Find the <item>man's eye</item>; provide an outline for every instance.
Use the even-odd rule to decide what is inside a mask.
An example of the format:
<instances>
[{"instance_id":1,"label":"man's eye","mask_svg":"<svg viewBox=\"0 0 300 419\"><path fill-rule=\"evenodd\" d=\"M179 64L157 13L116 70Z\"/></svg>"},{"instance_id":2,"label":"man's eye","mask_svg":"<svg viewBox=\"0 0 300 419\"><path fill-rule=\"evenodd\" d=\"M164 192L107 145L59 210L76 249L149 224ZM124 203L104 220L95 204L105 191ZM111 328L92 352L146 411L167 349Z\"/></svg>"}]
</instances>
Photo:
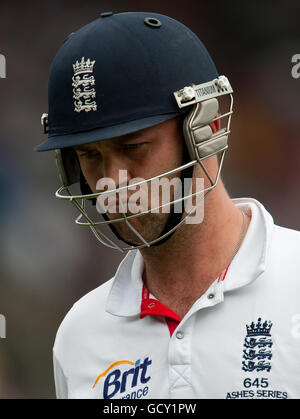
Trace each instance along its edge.
<instances>
[{"instance_id":1,"label":"man's eye","mask_svg":"<svg viewBox=\"0 0 300 419\"><path fill-rule=\"evenodd\" d=\"M139 148L145 144L146 144L146 142L142 142L142 143L124 144L123 143L123 148L126 150L134 150Z\"/></svg>"},{"instance_id":2,"label":"man's eye","mask_svg":"<svg viewBox=\"0 0 300 419\"><path fill-rule=\"evenodd\" d=\"M80 153L79 157L84 158L90 158L94 157L99 156L100 153L97 151L88 151Z\"/></svg>"}]
</instances>

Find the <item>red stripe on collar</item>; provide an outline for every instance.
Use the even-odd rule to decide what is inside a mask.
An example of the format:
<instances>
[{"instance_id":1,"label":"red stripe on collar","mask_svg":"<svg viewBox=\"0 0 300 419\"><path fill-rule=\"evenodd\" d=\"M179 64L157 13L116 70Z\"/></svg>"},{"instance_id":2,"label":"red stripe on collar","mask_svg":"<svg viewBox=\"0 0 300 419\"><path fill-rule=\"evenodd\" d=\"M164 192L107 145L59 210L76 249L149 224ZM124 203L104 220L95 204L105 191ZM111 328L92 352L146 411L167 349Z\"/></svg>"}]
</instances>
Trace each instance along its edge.
<instances>
[{"instance_id":1,"label":"red stripe on collar","mask_svg":"<svg viewBox=\"0 0 300 419\"><path fill-rule=\"evenodd\" d=\"M157 315L173 319L179 322L181 321L181 319L176 313L166 306L157 300L149 297L149 292L145 285L143 283L143 289L142 294L143 296L141 304L141 309L140 318L142 318L148 315Z\"/></svg>"},{"instance_id":2,"label":"red stripe on collar","mask_svg":"<svg viewBox=\"0 0 300 419\"><path fill-rule=\"evenodd\" d=\"M225 278L229 267L231 265L229 264L226 269L222 272L218 279L218 282L220 282L224 281Z\"/></svg>"},{"instance_id":3,"label":"red stripe on collar","mask_svg":"<svg viewBox=\"0 0 300 419\"><path fill-rule=\"evenodd\" d=\"M148 315L160 316L165 317L165 319L169 329L170 335L171 336L178 325L182 320L179 315L169 308L157 300L150 297L149 292L144 283L143 285L142 292L141 311L139 316L141 319ZM218 282L222 282L225 278L229 267L229 264L227 267L218 278Z\"/></svg>"}]
</instances>

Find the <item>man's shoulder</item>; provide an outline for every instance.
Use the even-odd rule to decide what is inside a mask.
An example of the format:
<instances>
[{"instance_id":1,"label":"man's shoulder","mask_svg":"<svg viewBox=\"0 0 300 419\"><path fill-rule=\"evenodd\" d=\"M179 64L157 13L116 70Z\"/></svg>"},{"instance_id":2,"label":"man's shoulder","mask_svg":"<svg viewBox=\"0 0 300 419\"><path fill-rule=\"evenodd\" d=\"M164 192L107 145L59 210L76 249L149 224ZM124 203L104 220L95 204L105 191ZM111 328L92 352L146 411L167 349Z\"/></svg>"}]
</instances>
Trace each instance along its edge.
<instances>
[{"instance_id":1,"label":"man's shoulder","mask_svg":"<svg viewBox=\"0 0 300 419\"><path fill-rule=\"evenodd\" d=\"M110 291L114 278L113 277L107 281L91 291L84 295L78 300L74 303L72 307L66 315L63 321L64 322L68 321L71 318L84 315L88 315L95 312L95 310L100 311L105 311L105 305L106 299Z\"/></svg>"},{"instance_id":2,"label":"man's shoulder","mask_svg":"<svg viewBox=\"0 0 300 419\"><path fill-rule=\"evenodd\" d=\"M57 332L54 346L58 346L63 335L65 340L72 337L73 337L83 331L88 324L92 326L93 321L96 319L98 320L108 315L105 310L106 300L111 288L114 278L114 277L89 292L76 301L65 316L60 325Z\"/></svg>"},{"instance_id":3,"label":"man's shoulder","mask_svg":"<svg viewBox=\"0 0 300 419\"><path fill-rule=\"evenodd\" d=\"M299 231L281 226L277 225L274 225L274 243L282 248L282 251L293 251L297 253L300 257L300 231Z\"/></svg>"},{"instance_id":4,"label":"man's shoulder","mask_svg":"<svg viewBox=\"0 0 300 419\"><path fill-rule=\"evenodd\" d=\"M276 225L274 225L273 233L271 243L271 251L270 253L271 257L270 262L274 269L281 273L290 274L294 276L295 273L298 279L298 275L300 264L300 233L299 231Z\"/></svg>"}]
</instances>

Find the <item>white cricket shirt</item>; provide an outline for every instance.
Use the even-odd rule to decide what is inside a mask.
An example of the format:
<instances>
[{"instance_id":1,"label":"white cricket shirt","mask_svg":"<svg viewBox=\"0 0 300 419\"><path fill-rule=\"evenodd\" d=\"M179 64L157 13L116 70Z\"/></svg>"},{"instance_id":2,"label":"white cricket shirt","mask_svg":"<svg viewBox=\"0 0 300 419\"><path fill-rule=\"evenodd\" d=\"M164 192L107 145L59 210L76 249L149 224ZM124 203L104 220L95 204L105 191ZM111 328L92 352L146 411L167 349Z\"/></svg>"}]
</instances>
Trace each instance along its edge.
<instances>
[{"instance_id":1,"label":"white cricket shirt","mask_svg":"<svg viewBox=\"0 0 300 419\"><path fill-rule=\"evenodd\" d=\"M258 201L246 198L233 200L236 206L251 214L251 221L245 238L238 252L223 277L216 280L182 319L147 293L142 281L143 261L140 251L134 250L129 252L119 266L114 278L90 292L75 303L59 327L53 349L56 390L58 398L137 398L176 398L264 398L273 399L300 398L300 232L274 225L272 217Z\"/></svg>"}]
</instances>

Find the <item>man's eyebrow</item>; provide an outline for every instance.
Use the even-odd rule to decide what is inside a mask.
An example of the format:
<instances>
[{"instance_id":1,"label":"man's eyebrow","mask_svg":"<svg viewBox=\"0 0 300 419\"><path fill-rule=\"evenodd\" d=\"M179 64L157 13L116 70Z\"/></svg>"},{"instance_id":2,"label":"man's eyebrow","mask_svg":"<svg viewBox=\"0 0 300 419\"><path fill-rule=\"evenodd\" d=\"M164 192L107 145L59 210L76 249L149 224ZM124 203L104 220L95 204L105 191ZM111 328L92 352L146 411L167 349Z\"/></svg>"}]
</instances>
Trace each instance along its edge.
<instances>
[{"instance_id":1,"label":"man's eyebrow","mask_svg":"<svg viewBox=\"0 0 300 419\"><path fill-rule=\"evenodd\" d=\"M113 144L122 142L127 141L134 140L140 138L141 134L140 130L135 132L131 133L123 135L123 136L113 138L101 141L111 141ZM94 143L86 143L88 144L76 145L78 146L73 146L73 149L79 151L85 151L90 148L92 148L94 147Z\"/></svg>"},{"instance_id":2,"label":"man's eyebrow","mask_svg":"<svg viewBox=\"0 0 300 419\"><path fill-rule=\"evenodd\" d=\"M137 139L141 137L141 131L137 131L132 133L126 134L125 135L118 138L118 137L113 140L115 141L126 141L133 140Z\"/></svg>"},{"instance_id":3,"label":"man's eyebrow","mask_svg":"<svg viewBox=\"0 0 300 419\"><path fill-rule=\"evenodd\" d=\"M94 146L91 144L82 144L84 145L73 146L73 149L79 151L84 151L88 149L88 148L92 148Z\"/></svg>"}]
</instances>

